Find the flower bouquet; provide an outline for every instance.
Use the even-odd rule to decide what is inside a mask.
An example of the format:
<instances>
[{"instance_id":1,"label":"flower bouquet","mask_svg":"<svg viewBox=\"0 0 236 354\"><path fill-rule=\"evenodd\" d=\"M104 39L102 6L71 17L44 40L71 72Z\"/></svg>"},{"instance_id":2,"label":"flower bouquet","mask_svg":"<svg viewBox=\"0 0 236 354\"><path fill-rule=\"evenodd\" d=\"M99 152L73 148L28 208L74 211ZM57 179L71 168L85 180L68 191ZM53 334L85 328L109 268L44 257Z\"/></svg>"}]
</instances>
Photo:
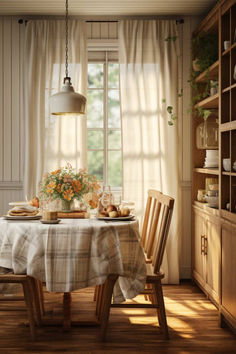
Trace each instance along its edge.
<instances>
[{"instance_id":1,"label":"flower bouquet","mask_svg":"<svg viewBox=\"0 0 236 354\"><path fill-rule=\"evenodd\" d=\"M86 170L82 169L76 172L68 162L67 165L54 171L45 174L40 184L39 192L39 196L41 200L46 200L48 201L61 199L62 203L62 210L70 210L71 202L75 199L83 201L91 208L96 208L98 204L98 197L97 193L100 188L96 176L91 176Z\"/></svg>"}]
</instances>

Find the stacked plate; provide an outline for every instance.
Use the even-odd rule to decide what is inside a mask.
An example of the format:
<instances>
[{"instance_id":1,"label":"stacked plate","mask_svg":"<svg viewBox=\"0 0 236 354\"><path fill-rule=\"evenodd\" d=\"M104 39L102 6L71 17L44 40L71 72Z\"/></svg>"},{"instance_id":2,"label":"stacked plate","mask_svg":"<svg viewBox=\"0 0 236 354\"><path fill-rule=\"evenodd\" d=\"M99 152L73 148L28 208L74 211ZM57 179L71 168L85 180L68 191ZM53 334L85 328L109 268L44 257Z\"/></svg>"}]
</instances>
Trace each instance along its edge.
<instances>
[{"instance_id":1,"label":"stacked plate","mask_svg":"<svg viewBox=\"0 0 236 354\"><path fill-rule=\"evenodd\" d=\"M219 153L218 155L218 150L206 150L206 156L204 166L206 168L211 168L218 167L219 162L218 161Z\"/></svg>"}]
</instances>

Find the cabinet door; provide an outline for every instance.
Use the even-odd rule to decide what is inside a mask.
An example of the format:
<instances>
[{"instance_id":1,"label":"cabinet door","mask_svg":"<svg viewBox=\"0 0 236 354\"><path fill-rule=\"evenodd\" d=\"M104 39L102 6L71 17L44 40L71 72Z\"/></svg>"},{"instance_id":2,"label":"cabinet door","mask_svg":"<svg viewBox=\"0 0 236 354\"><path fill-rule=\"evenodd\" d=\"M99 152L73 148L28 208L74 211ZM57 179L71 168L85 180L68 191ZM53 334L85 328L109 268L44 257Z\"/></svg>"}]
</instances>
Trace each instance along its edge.
<instances>
[{"instance_id":1,"label":"cabinet door","mask_svg":"<svg viewBox=\"0 0 236 354\"><path fill-rule=\"evenodd\" d=\"M209 295L219 304L220 284L220 278L221 244L221 228L218 220L211 220L207 220L206 225L207 235L205 248L206 262L206 290Z\"/></svg>"},{"instance_id":2,"label":"cabinet door","mask_svg":"<svg viewBox=\"0 0 236 354\"><path fill-rule=\"evenodd\" d=\"M204 238L206 234L205 220L205 216L196 210L194 212L194 235L193 246L194 250L193 255L193 275L196 280L203 286L205 285L205 259L203 247Z\"/></svg>"},{"instance_id":3,"label":"cabinet door","mask_svg":"<svg viewBox=\"0 0 236 354\"><path fill-rule=\"evenodd\" d=\"M231 227L227 225L222 225L222 305L235 320L236 324L236 227L231 224Z\"/></svg>"}]
</instances>

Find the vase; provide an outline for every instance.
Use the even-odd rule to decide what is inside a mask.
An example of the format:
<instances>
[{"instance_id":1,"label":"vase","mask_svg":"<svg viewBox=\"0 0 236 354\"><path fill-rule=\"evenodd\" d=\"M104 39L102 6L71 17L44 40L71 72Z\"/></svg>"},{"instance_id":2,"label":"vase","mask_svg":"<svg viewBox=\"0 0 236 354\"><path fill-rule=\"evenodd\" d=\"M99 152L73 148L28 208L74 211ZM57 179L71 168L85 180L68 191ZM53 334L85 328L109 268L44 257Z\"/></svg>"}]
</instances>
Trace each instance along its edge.
<instances>
[{"instance_id":1,"label":"vase","mask_svg":"<svg viewBox=\"0 0 236 354\"><path fill-rule=\"evenodd\" d=\"M61 200L61 210L65 212L71 211L72 201L65 200Z\"/></svg>"},{"instance_id":2,"label":"vase","mask_svg":"<svg viewBox=\"0 0 236 354\"><path fill-rule=\"evenodd\" d=\"M214 150L218 149L218 125L217 121L215 117L208 117L206 120L198 125L196 131L196 145L198 149L210 149Z\"/></svg>"}]
</instances>

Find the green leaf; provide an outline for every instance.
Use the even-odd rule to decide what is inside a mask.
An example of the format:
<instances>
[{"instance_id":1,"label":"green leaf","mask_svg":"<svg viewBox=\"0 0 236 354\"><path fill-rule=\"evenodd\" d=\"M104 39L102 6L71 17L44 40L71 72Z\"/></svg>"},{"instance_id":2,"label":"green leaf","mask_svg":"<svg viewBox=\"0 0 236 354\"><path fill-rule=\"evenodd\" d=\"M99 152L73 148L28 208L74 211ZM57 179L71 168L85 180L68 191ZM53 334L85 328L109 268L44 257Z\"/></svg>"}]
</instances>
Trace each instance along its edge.
<instances>
[{"instance_id":1,"label":"green leaf","mask_svg":"<svg viewBox=\"0 0 236 354\"><path fill-rule=\"evenodd\" d=\"M168 125L171 126L173 126L174 125L172 121L168 121Z\"/></svg>"},{"instance_id":2,"label":"green leaf","mask_svg":"<svg viewBox=\"0 0 236 354\"><path fill-rule=\"evenodd\" d=\"M177 119L177 115L176 114L172 114L171 117L172 120L176 120Z\"/></svg>"},{"instance_id":3,"label":"green leaf","mask_svg":"<svg viewBox=\"0 0 236 354\"><path fill-rule=\"evenodd\" d=\"M166 99L164 97L162 100L162 103L166 103Z\"/></svg>"},{"instance_id":4,"label":"green leaf","mask_svg":"<svg viewBox=\"0 0 236 354\"><path fill-rule=\"evenodd\" d=\"M172 114L173 108L172 106L168 106L167 108L167 112L170 114Z\"/></svg>"}]
</instances>

